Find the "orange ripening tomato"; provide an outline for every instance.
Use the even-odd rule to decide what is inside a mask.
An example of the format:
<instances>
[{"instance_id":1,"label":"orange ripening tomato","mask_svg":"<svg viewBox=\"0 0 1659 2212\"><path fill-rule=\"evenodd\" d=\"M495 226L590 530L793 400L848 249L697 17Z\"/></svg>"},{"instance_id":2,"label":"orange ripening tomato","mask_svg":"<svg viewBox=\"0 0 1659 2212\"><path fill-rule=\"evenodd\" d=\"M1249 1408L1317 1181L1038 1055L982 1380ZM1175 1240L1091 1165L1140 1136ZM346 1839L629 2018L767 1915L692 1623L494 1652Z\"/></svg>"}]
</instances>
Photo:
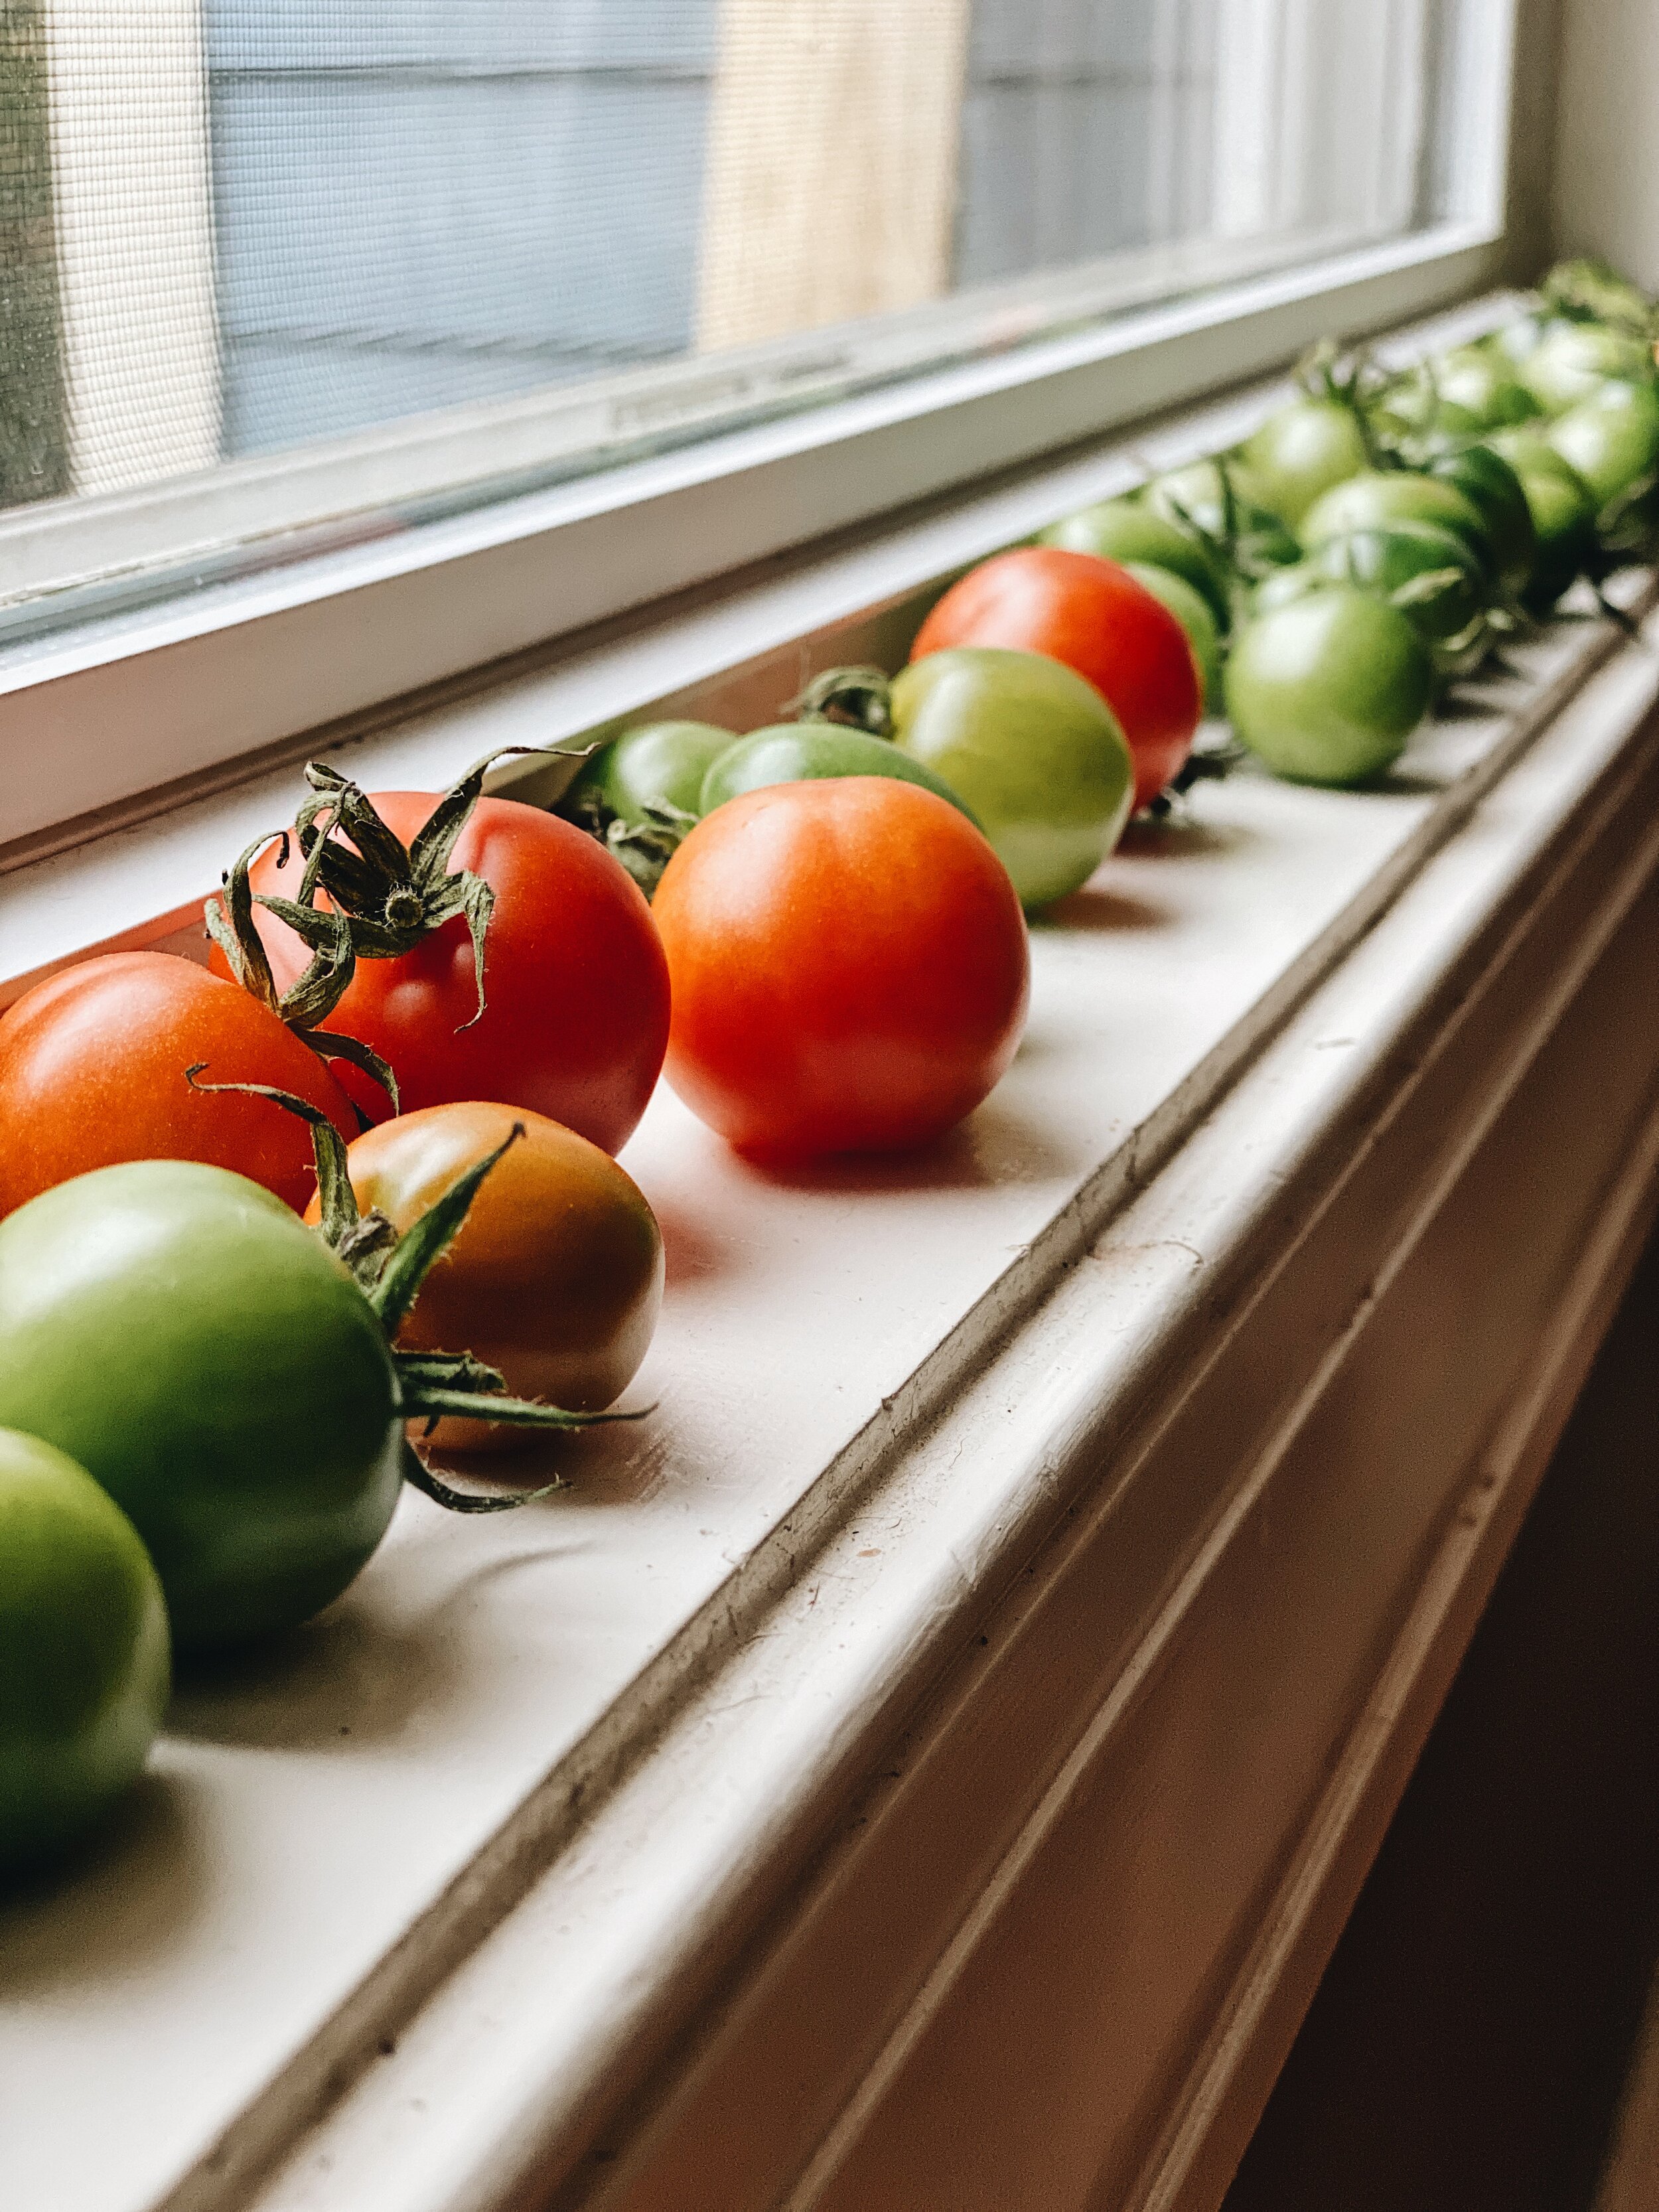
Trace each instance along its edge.
<instances>
[{"instance_id":1,"label":"orange ripening tomato","mask_svg":"<svg viewBox=\"0 0 1659 2212\"><path fill-rule=\"evenodd\" d=\"M483 1182L455 1241L434 1264L397 1338L402 1350L471 1353L501 1373L511 1394L579 1412L599 1412L623 1393L645 1356L659 1313L664 1285L664 1250L653 1213L635 1184L606 1152L564 1127L536 1114L495 1103L457 1103L404 1115L361 1135L347 1150L349 1177L362 1213L378 1209L400 1231L409 1229L465 1171L499 1147L519 1123L525 1131ZM434 1440L462 1449L514 1444L536 1432L465 1419L441 1419ZM320 1218L314 1198L307 1218Z\"/></svg>"},{"instance_id":2,"label":"orange ripening tomato","mask_svg":"<svg viewBox=\"0 0 1659 2212\"><path fill-rule=\"evenodd\" d=\"M981 563L947 591L929 613L911 649L911 660L955 646L993 646L1042 653L1068 665L1096 686L1111 708L1127 740L1135 765L1134 808L1146 806L1176 775L1190 750L1203 711L1203 685L1188 635L1176 617L1119 563L1091 553L1033 545L1008 551Z\"/></svg>"},{"instance_id":3,"label":"orange ripening tomato","mask_svg":"<svg viewBox=\"0 0 1659 2212\"><path fill-rule=\"evenodd\" d=\"M918 1146L954 1125L985 1097L1011 1063L1023 1030L1029 994L1029 949L1018 899L1001 860L965 815L925 788L894 779L858 776L769 786L730 799L696 826L668 863L653 904L672 979L673 1011L666 1073L673 1088L700 1117L740 1149L799 1157Z\"/></svg>"},{"instance_id":4,"label":"orange ripening tomato","mask_svg":"<svg viewBox=\"0 0 1659 2212\"><path fill-rule=\"evenodd\" d=\"M357 1127L349 1103L327 1068L281 1020L247 993L181 956L142 951L96 957L52 976L19 999L0 1020L0 1215L41 1192L95 1169L139 1159L180 1159L223 1167L249 1177L299 1211L316 1185L310 1135L303 1122L258 1097L197 1091L185 1072L201 1062L203 1084L252 1082L281 1088L320 1109L345 1139Z\"/></svg>"},{"instance_id":5,"label":"orange ripening tomato","mask_svg":"<svg viewBox=\"0 0 1659 2212\"><path fill-rule=\"evenodd\" d=\"M466 921L457 915L409 952L390 959L360 959L352 981L325 1024L370 1045L393 1069L404 1110L485 1097L556 1119L614 1153L636 1127L660 1071L668 1025L668 976L648 904L620 864L593 839L568 823L520 801L483 797L456 843L448 871L471 870L496 894L485 945L485 1012L478 1019L476 971ZM262 908L254 915L279 990L287 990L309 957L298 936ZM407 846L438 805L436 793L398 792L370 794L384 822ZM250 871L253 890L294 896L303 866L295 843L283 868L273 845ZM335 1063L341 1084L372 1119L385 1118L390 1103L376 1085L344 1063ZM228 973L216 946L215 971Z\"/></svg>"}]
</instances>

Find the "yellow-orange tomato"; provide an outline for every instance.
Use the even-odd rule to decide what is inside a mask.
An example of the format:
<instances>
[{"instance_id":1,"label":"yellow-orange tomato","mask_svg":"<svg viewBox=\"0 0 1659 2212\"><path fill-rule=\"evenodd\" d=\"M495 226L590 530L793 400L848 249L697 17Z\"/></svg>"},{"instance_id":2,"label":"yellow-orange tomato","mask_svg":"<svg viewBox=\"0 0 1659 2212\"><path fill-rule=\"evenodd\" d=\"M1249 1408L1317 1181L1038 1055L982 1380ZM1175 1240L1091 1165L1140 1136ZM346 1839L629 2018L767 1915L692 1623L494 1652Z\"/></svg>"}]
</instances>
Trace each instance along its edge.
<instances>
[{"instance_id":1,"label":"yellow-orange tomato","mask_svg":"<svg viewBox=\"0 0 1659 2212\"><path fill-rule=\"evenodd\" d=\"M460 1233L428 1275L397 1340L406 1350L471 1353L501 1372L512 1394L583 1413L602 1410L623 1393L645 1357L660 1309L665 1271L661 1237L652 1210L631 1178L601 1149L553 1120L501 1104L459 1103L424 1109L387 1121L355 1139L347 1157L360 1211L377 1210L403 1231L520 1123L525 1131L482 1183ZM463 1449L510 1444L528 1432L470 1420L441 1420L434 1441Z\"/></svg>"}]
</instances>

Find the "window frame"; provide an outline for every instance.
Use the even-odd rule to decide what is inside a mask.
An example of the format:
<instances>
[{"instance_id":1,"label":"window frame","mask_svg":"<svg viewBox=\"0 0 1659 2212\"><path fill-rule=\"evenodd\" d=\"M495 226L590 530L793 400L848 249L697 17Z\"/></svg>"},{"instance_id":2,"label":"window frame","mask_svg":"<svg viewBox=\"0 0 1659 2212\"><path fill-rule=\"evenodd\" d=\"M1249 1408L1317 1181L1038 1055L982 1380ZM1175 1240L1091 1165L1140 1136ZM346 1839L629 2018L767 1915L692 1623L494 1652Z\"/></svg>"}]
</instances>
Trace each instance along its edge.
<instances>
[{"instance_id":1,"label":"window frame","mask_svg":"<svg viewBox=\"0 0 1659 2212\"><path fill-rule=\"evenodd\" d=\"M1280 268L612 469L349 545L35 638L0 653L0 869L97 833L115 818L183 801L198 779L255 773L273 747L461 680L487 684L498 665L734 578L820 541L832 541L1276 368L1328 329L1364 333L1463 299L1508 274L1510 125L1517 0L1474 0L1469 36L1494 65L1478 73L1461 139L1455 216L1420 233Z\"/></svg>"}]
</instances>

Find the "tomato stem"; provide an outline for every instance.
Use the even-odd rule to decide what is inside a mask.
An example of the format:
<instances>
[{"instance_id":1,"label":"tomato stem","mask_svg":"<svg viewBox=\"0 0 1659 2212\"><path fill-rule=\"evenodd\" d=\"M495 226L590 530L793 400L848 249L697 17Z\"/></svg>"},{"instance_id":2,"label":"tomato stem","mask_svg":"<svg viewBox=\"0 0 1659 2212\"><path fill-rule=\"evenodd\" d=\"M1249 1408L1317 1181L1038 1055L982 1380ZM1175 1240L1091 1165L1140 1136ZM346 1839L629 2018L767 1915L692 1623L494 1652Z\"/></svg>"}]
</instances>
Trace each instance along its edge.
<instances>
[{"instance_id":1,"label":"tomato stem","mask_svg":"<svg viewBox=\"0 0 1659 2212\"><path fill-rule=\"evenodd\" d=\"M484 878L466 869L449 871L455 846L476 808L489 767L508 757L585 755L591 748L514 744L495 748L475 762L442 797L420 832L407 846L389 829L362 788L325 762L313 761L303 770L308 791L292 829L259 838L241 854L204 910L206 927L239 981L276 1013L323 1058L343 1057L383 1086L398 1109L396 1079L386 1061L359 1041L320 1029L350 984L358 958L398 958L457 916L465 921L473 951L477 1006L461 1030L472 1026L485 1012L485 951L495 894ZM289 990L279 994L255 921L254 908L262 907L295 932L311 950L311 961ZM290 834L305 860L297 899L252 890L250 871L254 860L279 841L282 866L287 862ZM327 909L315 902L326 893Z\"/></svg>"},{"instance_id":2,"label":"tomato stem","mask_svg":"<svg viewBox=\"0 0 1659 2212\"><path fill-rule=\"evenodd\" d=\"M886 672L874 665L862 665L828 669L810 681L795 698L786 703L783 713L803 722L834 724L857 728L883 738L892 735L891 680Z\"/></svg>"},{"instance_id":3,"label":"tomato stem","mask_svg":"<svg viewBox=\"0 0 1659 2212\"><path fill-rule=\"evenodd\" d=\"M452 1513L476 1515L514 1510L567 1488L570 1486L557 1477L532 1491L510 1494L464 1492L449 1485L426 1466L412 1445L404 1445L404 1480L433 1501Z\"/></svg>"},{"instance_id":4,"label":"tomato stem","mask_svg":"<svg viewBox=\"0 0 1659 2212\"><path fill-rule=\"evenodd\" d=\"M564 817L597 841L615 858L648 900L652 899L669 860L699 818L663 799L643 802L646 821L631 824L612 811L596 790L585 790L569 808L562 810Z\"/></svg>"},{"instance_id":5,"label":"tomato stem","mask_svg":"<svg viewBox=\"0 0 1659 2212\"><path fill-rule=\"evenodd\" d=\"M388 1064L364 1043L319 1026L337 1006L354 974L356 957L348 916L338 911L319 912L309 901L314 894L317 867L309 860L301 881L300 901L252 892L250 870L253 860L273 843L269 835L246 848L224 878L222 892L208 900L204 909L207 933L224 955L235 980L280 1018L323 1060L345 1059L384 1088L396 1112L400 1105L396 1079ZM253 906L263 905L293 929L313 951L307 967L286 993L278 994L268 958L253 920ZM276 833L286 859L289 832Z\"/></svg>"}]
</instances>

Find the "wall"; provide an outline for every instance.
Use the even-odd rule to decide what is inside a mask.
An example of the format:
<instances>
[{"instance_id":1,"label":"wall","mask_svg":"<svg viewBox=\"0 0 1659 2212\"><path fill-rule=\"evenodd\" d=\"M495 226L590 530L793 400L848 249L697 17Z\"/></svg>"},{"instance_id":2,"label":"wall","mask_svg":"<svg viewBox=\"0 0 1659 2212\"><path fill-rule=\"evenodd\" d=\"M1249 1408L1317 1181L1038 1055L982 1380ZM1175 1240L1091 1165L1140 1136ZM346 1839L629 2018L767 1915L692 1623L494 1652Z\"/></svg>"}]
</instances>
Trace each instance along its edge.
<instances>
[{"instance_id":1,"label":"wall","mask_svg":"<svg viewBox=\"0 0 1659 2212\"><path fill-rule=\"evenodd\" d=\"M1659 291L1659 0L1565 0L1554 198L1554 224L1559 251L1592 251L1606 256L1650 291Z\"/></svg>"}]
</instances>

